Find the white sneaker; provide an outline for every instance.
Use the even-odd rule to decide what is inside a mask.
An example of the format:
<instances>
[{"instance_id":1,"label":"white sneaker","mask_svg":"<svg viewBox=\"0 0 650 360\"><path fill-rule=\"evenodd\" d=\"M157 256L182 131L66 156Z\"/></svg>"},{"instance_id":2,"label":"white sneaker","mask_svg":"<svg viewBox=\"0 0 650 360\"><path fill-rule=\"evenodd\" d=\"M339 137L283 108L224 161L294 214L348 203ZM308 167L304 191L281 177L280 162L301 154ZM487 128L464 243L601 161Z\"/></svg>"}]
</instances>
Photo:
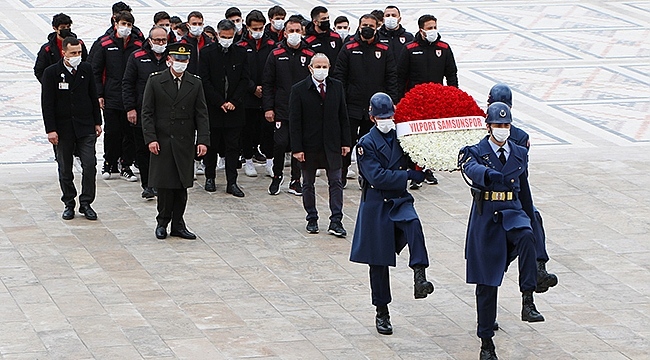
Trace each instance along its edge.
<instances>
[{"instance_id":1,"label":"white sneaker","mask_svg":"<svg viewBox=\"0 0 650 360\"><path fill-rule=\"evenodd\" d=\"M195 174L198 175L204 175L205 173L205 167L203 163L203 162L195 160Z\"/></svg>"},{"instance_id":2,"label":"white sneaker","mask_svg":"<svg viewBox=\"0 0 650 360\"><path fill-rule=\"evenodd\" d=\"M225 158L223 157L219 157L218 159L217 166L217 170L221 170L225 169Z\"/></svg>"},{"instance_id":3,"label":"white sneaker","mask_svg":"<svg viewBox=\"0 0 650 360\"><path fill-rule=\"evenodd\" d=\"M317 169L315 175L316 177L320 177L321 175L321 169Z\"/></svg>"},{"instance_id":4,"label":"white sneaker","mask_svg":"<svg viewBox=\"0 0 650 360\"><path fill-rule=\"evenodd\" d=\"M272 164L268 164L264 166L266 167L265 168L266 176L273 178L274 176L273 168Z\"/></svg>"},{"instance_id":5,"label":"white sneaker","mask_svg":"<svg viewBox=\"0 0 650 360\"><path fill-rule=\"evenodd\" d=\"M124 168L126 169L122 169L122 170L120 173L121 178L129 182L134 182L138 181L138 178L133 174L129 168Z\"/></svg>"},{"instance_id":6,"label":"white sneaker","mask_svg":"<svg viewBox=\"0 0 650 360\"><path fill-rule=\"evenodd\" d=\"M245 174L250 177L257 177L258 175L258 174L253 163L248 161L246 161L246 162L244 165Z\"/></svg>"},{"instance_id":7,"label":"white sneaker","mask_svg":"<svg viewBox=\"0 0 650 360\"><path fill-rule=\"evenodd\" d=\"M81 162L79 157L75 156L73 156L73 166L74 170L78 173L83 173L83 170ZM109 176L110 178L110 173Z\"/></svg>"},{"instance_id":8,"label":"white sneaker","mask_svg":"<svg viewBox=\"0 0 650 360\"><path fill-rule=\"evenodd\" d=\"M140 174L140 171L138 167L134 165L131 165L130 167L132 172L135 174Z\"/></svg>"},{"instance_id":9,"label":"white sneaker","mask_svg":"<svg viewBox=\"0 0 650 360\"><path fill-rule=\"evenodd\" d=\"M355 171L350 168L348 168L347 175L345 176L349 179L355 179L357 175L356 175Z\"/></svg>"}]
</instances>

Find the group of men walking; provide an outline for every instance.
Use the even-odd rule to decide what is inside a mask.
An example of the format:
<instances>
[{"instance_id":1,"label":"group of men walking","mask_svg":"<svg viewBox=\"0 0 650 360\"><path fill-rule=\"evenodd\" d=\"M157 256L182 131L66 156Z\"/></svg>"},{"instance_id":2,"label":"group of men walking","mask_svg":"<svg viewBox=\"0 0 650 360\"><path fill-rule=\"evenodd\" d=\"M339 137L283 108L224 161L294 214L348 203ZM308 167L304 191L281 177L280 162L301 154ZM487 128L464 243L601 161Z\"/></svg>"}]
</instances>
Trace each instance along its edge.
<instances>
[{"instance_id":1,"label":"group of men walking","mask_svg":"<svg viewBox=\"0 0 650 360\"><path fill-rule=\"evenodd\" d=\"M350 260L368 264L377 331L387 335L393 332L388 309L391 299L388 266L395 266L395 256L408 244L414 277L414 298L425 298L435 289L424 273L429 264L422 227L407 188L417 189L422 182L438 183L432 173L415 166L404 153L395 134L394 103L416 84L432 82L458 87L457 67L449 45L440 40L435 16L421 15L415 36L403 29L399 9L389 5L381 18L369 13L360 17L357 31L351 34L349 19L339 16L332 27L327 9L319 5L310 12L311 21L299 15L288 16L280 5L268 9L268 23L263 13L254 9L244 18L237 8L229 9L213 30L205 26L202 13L191 11L185 23L174 22L166 12L156 13L153 27L144 35L136 26L130 7L122 2L114 4L110 28L86 51L85 44L70 31L72 20L65 14L54 15L49 42L41 48L34 71L42 86L42 108L48 140L54 145L65 208L62 217L67 220L74 218L76 190L73 183L73 155L79 157L83 169L79 211L92 221L98 217L90 205L94 201L96 168L95 143L102 130L101 112L104 119L104 160L101 177L108 179L116 174L128 181L137 181L132 165L139 169L143 198L157 198L158 211L155 237L163 239L169 235L194 240L183 219L187 201L187 189L193 184L199 162L205 177L205 191L217 191L216 172L220 158L225 161L226 192L240 198L246 195L236 182L243 158L245 175L258 176L252 159L264 161L271 182L267 193L277 196L284 181L285 153L291 152L289 192L302 197L309 234L320 232L314 185L318 169L325 169L329 192L330 219L327 232L340 237L348 235L342 223L343 190L350 170L352 149L356 148L361 195ZM518 256L523 304L522 321L544 321L533 304L532 292L542 292L557 284L557 278L545 270L546 255L539 213L533 208L527 181L527 149L509 139L511 95L509 106L496 101L488 107L489 136L476 146L463 149L461 167L471 180L474 197L467 238L468 282L477 284L478 336L483 340L481 359L496 359L492 338L496 324L496 290L509 263ZM492 96L507 103L507 92L501 88Z\"/></svg>"}]
</instances>

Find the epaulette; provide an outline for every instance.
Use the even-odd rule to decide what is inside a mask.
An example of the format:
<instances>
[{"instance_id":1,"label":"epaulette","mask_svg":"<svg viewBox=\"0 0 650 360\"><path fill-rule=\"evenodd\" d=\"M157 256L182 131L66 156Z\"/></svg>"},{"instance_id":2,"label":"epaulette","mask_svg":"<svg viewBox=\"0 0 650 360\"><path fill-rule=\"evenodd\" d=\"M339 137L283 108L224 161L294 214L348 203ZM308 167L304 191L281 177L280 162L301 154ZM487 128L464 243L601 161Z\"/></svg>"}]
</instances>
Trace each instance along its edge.
<instances>
[{"instance_id":1,"label":"epaulette","mask_svg":"<svg viewBox=\"0 0 650 360\"><path fill-rule=\"evenodd\" d=\"M148 53L144 50L139 50L135 52L134 55L135 58L139 58L144 56Z\"/></svg>"},{"instance_id":2,"label":"epaulette","mask_svg":"<svg viewBox=\"0 0 650 360\"><path fill-rule=\"evenodd\" d=\"M378 48L382 50L388 50L389 47L386 45L382 43L379 43L379 42L375 44L377 48Z\"/></svg>"},{"instance_id":3,"label":"epaulette","mask_svg":"<svg viewBox=\"0 0 650 360\"><path fill-rule=\"evenodd\" d=\"M308 43L311 43L316 40L317 37L314 35L312 35L308 37L304 40Z\"/></svg>"},{"instance_id":4,"label":"epaulette","mask_svg":"<svg viewBox=\"0 0 650 360\"><path fill-rule=\"evenodd\" d=\"M248 42L244 40L241 40L235 45L245 48L248 46Z\"/></svg>"},{"instance_id":5,"label":"epaulette","mask_svg":"<svg viewBox=\"0 0 650 360\"><path fill-rule=\"evenodd\" d=\"M167 70L164 70L160 71L152 72L150 75L150 77L156 76L161 74L165 72Z\"/></svg>"},{"instance_id":6,"label":"epaulette","mask_svg":"<svg viewBox=\"0 0 650 360\"><path fill-rule=\"evenodd\" d=\"M339 38L339 39L341 38L339 34L337 32L331 31L330 32L330 37L335 38Z\"/></svg>"},{"instance_id":7,"label":"epaulette","mask_svg":"<svg viewBox=\"0 0 650 360\"><path fill-rule=\"evenodd\" d=\"M102 47L106 47L113 43L113 42L112 38L108 37L103 39L102 40L101 45Z\"/></svg>"},{"instance_id":8,"label":"epaulette","mask_svg":"<svg viewBox=\"0 0 650 360\"><path fill-rule=\"evenodd\" d=\"M271 39L268 39L267 42L267 44L272 46L275 45L275 41Z\"/></svg>"},{"instance_id":9,"label":"epaulette","mask_svg":"<svg viewBox=\"0 0 650 360\"><path fill-rule=\"evenodd\" d=\"M136 46L140 47L142 46L142 42L139 40L135 40L134 43Z\"/></svg>"},{"instance_id":10,"label":"epaulette","mask_svg":"<svg viewBox=\"0 0 650 360\"><path fill-rule=\"evenodd\" d=\"M305 48L304 48L300 51L306 55L310 56L314 56L315 54L315 52L309 49Z\"/></svg>"},{"instance_id":11,"label":"epaulette","mask_svg":"<svg viewBox=\"0 0 650 360\"><path fill-rule=\"evenodd\" d=\"M418 43L414 41L406 45L406 48L409 50L419 47L419 43Z\"/></svg>"},{"instance_id":12,"label":"epaulette","mask_svg":"<svg viewBox=\"0 0 650 360\"><path fill-rule=\"evenodd\" d=\"M436 45L440 47L445 49L449 48L449 45L446 43L441 41L437 41L439 42L436 42Z\"/></svg>"},{"instance_id":13,"label":"epaulette","mask_svg":"<svg viewBox=\"0 0 650 360\"><path fill-rule=\"evenodd\" d=\"M196 78L200 80L202 78L200 76L195 74L189 73L187 74L189 74Z\"/></svg>"},{"instance_id":14,"label":"epaulette","mask_svg":"<svg viewBox=\"0 0 650 360\"><path fill-rule=\"evenodd\" d=\"M359 43L354 40L352 40L352 41L346 44L346 49L351 49L355 48L359 46Z\"/></svg>"},{"instance_id":15,"label":"epaulette","mask_svg":"<svg viewBox=\"0 0 650 360\"><path fill-rule=\"evenodd\" d=\"M273 54L274 56L278 56L286 52L286 49L285 49L281 47L278 48L274 50L273 49Z\"/></svg>"}]
</instances>

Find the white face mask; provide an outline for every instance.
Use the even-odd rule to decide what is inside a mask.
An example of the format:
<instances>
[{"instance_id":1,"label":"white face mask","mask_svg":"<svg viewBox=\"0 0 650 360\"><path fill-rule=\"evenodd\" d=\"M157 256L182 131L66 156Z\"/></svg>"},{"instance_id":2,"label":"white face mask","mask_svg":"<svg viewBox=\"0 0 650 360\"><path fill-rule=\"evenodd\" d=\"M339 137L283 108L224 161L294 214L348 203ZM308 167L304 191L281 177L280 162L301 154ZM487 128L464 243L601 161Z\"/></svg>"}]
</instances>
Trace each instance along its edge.
<instances>
[{"instance_id":1,"label":"white face mask","mask_svg":"<svg viewBox=\"0 0 650 360\"><path fill-rule=\"evenodd\" d=\"M67 58L68 62L73 69L76 69L81 62L82 60L81 56L79 56L75 57Z\"/></svg>"},{"instance_id":2,"label":"white face mask","mask_svg":"<svg viewBox=\"0 0 650 360\"><path fill-rule=\"evenodd\" d=\"M377 119L375 120L377 129L381 132L385 134L392 130L396 128L395 122L394 124L394 119Z\"/></svg>"},{"instance_id":3,"label":"white face mask","mask_svg":"<svg viewBox=\"0 0 650 360\"><path fill-rule=\"evenodd\" d=\"M228 48L233 44L234 38L227 39L219 37L218 40L219 43L222 47L227 48Z\"/></svg>"},{"instance_id":4,"label":"white face mask","mask_svg":"<svg viewBox=\"0 0 650 360\"><path fill-rule=\"evenodd\" d=\"M263 31L251 31L251 37L256 40L258 40L262 38L263 36Z\"/></svg>"},{"instance_id":5,"label":"white face mask","mask_svg":"<svg viewBox=\"0 0 650 360\"><path fill-rule=\"evenodd\" d=\"M389 29L392 30L397 29L398 25L398 18L396 17L384 17L384 24L388 30Z\"/></svg>"},{"instance_id":6,"label":"white face mask","mask_svg":"<svg viewBox=\"0 0 650 360\"><path fill-rule=\"evenodd\" d=\"M508 128L492 128L492 135L497 142L502 143L506 141L509 137L510 133L510 129Z\"/></svg>"},{"instance_id":7,"label":"white face mask","mask_svg":"<svg viewBox=\"0 0 650 360\"><path fill-rule=\"evenodd\" d=\"M234 23L236 28L236 32L240 32L241 31L243 27L243 23L241 21L237 23Z\"/></svg>"},{"instance_id":8,"label":"white face mask","mask_svg":"<svg viewBox=\"0 0 650 360\"><path fill-rule=\"evenodd\" d=\"M426 35L426 40L431 43L432 43L437 40L438 36L438 32L437 29L433 29L431 30L426 30L424 31Z\"/></svg>"},{"instance_id":9,"label":"white face mask","mask_svg":"<svg viewBox=\"0 0 650 360\"><path fill-rule=\"evenodd\" d=\"M287 35L287 42L290 46L294 46L294 47L300 44L302 37L300 33L291 33Z\"/></svg>"},{"instance_id":10,"label":"white face mask","mask_svg":"<svg viewBox=\"0 0 650 360\"><path fill-rule=\"evenodd\" d=\"M313 69L313 77L318 81L323 81L327 78L329 70L330 69L320 68L315 68L317 69Z\"/></svg>"},{"instance_id":11,"label":"white face mask","mask_svg":"<svg viewBox=\"0 0 650 360\"><path fill-rule=\"evenodd\" d=\"M131 28L124 26L118 26L117 31L118 35L122 38L124 38L128 37L131 33Z\"/></svg>"},{"instance_id":12,"label":"white face mask","mask_svg":"<svg viewBox=\"0 0 650 360\"><path fill-rule=\"evenodd\" d=\"M279 20L272 20L271 23L273 28L277 31L279 31L283 29L284 27L284 23L285 21L281 19L277 19Z\"/></svg>"},{"instance_id":13,"label":"white face mask","mask_svg":"<svg viewBox=\"0 0 650 360\"><path fill-rule=\"evenodd\" d=\"M185 63L177 61L173 61L172 65L172 69L177 73L183 73L186 69L188 65L188 63Z\"/></svg>"},{"instance_id":14,"label":"white face mask","mask_svg":"<svg viewBox=\"0 0 650 360\"><path fill-rule=\"evenodd\" d=\"M182 40L183 36L177 33L175 33L176 42L177 41L178 41Z\"/></svg>"},{"instance_id":15,"label":"white face mask","mask_svg":"<svg viewBox=\"0 0 650 360\"><path fill-rule=\"evenodd\" d=\"M349 30L343 29L337 29L336 32L338 33L342 40L346 40L345 39L349 34Z\"/></svg>"},{"instance_id":16,"label":"white face mask","mask_svg":"<svg viewBox=\"0 0 650 360\"><path fill-rule=\"evenodd\" d=\"M171 26L161 26L166 30L168 34L171 33L172 29L171 30Z\"/></svg>"},{"instance_id":17,"label":"white face mask","mask_svg":"<svg viewBox=\"0 0 650 360\"><path fill-rule=\"evenodd\" d=\"M197 37L201 35L203 31L203 27L202 25L200 26L190 26L190 28L189 32L195 37Z\"/></svg>"},{"instance_id":18,"label":"white face mask","mask_svg":"<svg viewBox=\"0 0 650 360\"><path fill-rule=\"evenodd\" d=\"M164 53L166 49L166 45L161 45L150 42L151 48L155 53L160 54Z\"/></svg>"}]
</instances>

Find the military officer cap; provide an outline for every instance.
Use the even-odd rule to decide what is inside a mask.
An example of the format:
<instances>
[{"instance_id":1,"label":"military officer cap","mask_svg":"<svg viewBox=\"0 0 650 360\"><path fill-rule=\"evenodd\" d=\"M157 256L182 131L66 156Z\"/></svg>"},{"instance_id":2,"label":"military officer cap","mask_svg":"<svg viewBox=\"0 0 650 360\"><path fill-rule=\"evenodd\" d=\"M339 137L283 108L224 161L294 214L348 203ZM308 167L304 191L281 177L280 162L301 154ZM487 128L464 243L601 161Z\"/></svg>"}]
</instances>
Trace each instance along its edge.
<instances>
[{"instance_id":1,"label":"military officer cap","mask_svg":"<svg viewBox=\"0 0 650 360\"><path fill-rule=\"evenodd\" d=\"M504 103L510 107L512 107L512 92L508 85L501 83L494 85L491 89L489 93L488 100L488 105L489 105L495 102L500 102Z\"/></svg>"},{"instance_id":2,"label":"military officer cap","mask_svg":"<svg viewBox=\"0 0 650 360\"><path fill-rule=\"evenodd\" d=\"M191 46L187 44L179 43L174 43L167 46L168 51L169 55L178 60L186 60L190 58L191 52Z\"/></svg>"},{"instance_id":3,"label":"military officer cap","mask_svg":"<svg viewBox=\"0 0 650 360\"><path fill-rule=\"evenodd\" d=\"M510 124L512 121L510 109L508 105L504 103L500 102L495 102L488 106L487 113L487 117L485 122L489 124Z\"/></svg>"},{"instance_id":4,"label":"military officer cap","mask_svg":"<svg viewBox=\"0 0 650 360\"><path fill-rule=\"evenodd\" d=\"M385 93L381 92L377 92L371 97L370 102L369 115L375 117L382 119L391 118L394 114L394 105L392 100L390 96Z\"/></svg>"}]
</instances>

